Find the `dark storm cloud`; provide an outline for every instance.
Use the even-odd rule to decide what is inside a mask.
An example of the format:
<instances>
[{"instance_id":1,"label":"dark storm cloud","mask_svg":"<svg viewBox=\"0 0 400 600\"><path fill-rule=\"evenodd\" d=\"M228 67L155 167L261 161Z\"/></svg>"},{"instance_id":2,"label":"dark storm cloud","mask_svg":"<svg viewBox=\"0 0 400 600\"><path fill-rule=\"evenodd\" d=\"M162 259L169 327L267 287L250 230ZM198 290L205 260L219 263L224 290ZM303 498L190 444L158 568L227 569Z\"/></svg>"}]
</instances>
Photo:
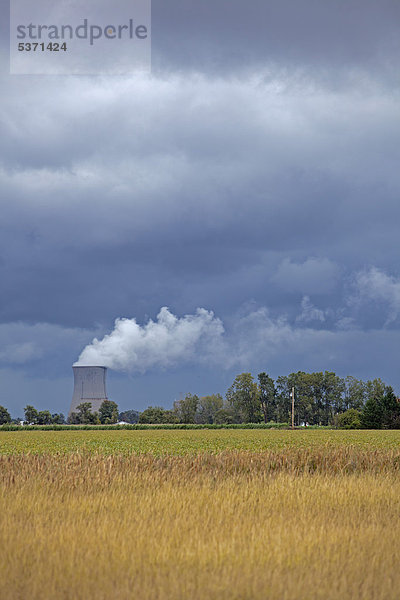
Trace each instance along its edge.
<instances>
[{"instance_id":1,"label":"dark storm cloud","mask_svg":"<svg viewBox=\"0 0 400 600\"><path fill-rule=\"evenodd\" d=\"M372 88L366 98L353 89L346 93L310 88L295 92L286 90L286 81L276 76L274 84L266 84L255 76L242 80L193 77L172 76L170 80L138 79L108 82L67 81L47 86L48 100L38 84L27 91L33 109L25 115L23 99L15 101L15 88L4 101L3 169L1 176L3 195L3 229L1 249L4 291L12 301L3 303L0 314L4 320L25 319L84 326L121 314L143 316L167 303L179 310L194 310L199 302L222 312L250 299L282 307L289 288L298 294L323 293L328 287L330 261L338 262L344 272L378 261L371 236L381 237L380 250L396 237L397 191L397 102ZM320 266L311 285L309 268ZM30 302L26 302L22 292L30 289Z\"/></svg>"},{"instance_id":2,"label":"dark storm cloud","mask_svg":"<svg viewBox=\"0 0 400 600\"><path fill-rule=\"evenodd\" d=\"M376 76L385 77L396 71L400 49L398 31L400 16L400 6L397 0L330 0L326 2L315 0L252 0L246 3L241 0L218 0L201 2L193 0L152 0L152 42L153 64L158 73L189 69L201 72L226 74L273 64L281 65L284 69L296 67L317 72L326 82L337 79L336 69L347 71L359 69L365 73L372 70ZM7 46L8 41L9 3L2 0L1 43Z\"/></svg>"},{"instance_id":3,"label":"dark storm cloud","mask_svg":"<svg viewBox=\"0 0 400 600\"><path fill-rule=\"evenodd\" d=\"M1 318L46 321L83 326L118 315L154 313L165 301L180 310L194 310L199 302L223 312L251 298L280 306L288 288L303 293L315 293L329 286L329 260L356 268L376 260L369 224L373 219L376 233L385 228L387 240L397 234L394 216L397 212L395 157L382 155L383 148L390 150L398 128L393 122L397 104L377 93L361 99L354 91L337 96L324 90L293 95L272 87L251 79L242 82L194 77L190 80L174 77L170 82L142 80L113 84L70 82L51 90L50 100L39 102L43 92L34 88L27 93L34 108L26 117L10 95L8 128L2 140L4 151L2 253L4 290L10 301L2 303ZM310 288L305 271L296 276L304 281L296 285L294 272L284 273L293 256L298 264L311 265L313 255L324 271ZM340 250L346 242L352 245L343 262ZM30 303L25 301L23 289L30 289ZM226 98L238 100L232 107ZM331 111L339 103L341 112Z\"/></svg>"},{"instance_id":4,"label":"dark storm cloud","mask_svg":"<svg viewBox=\"0 0 400 600\"><path fill-rule=\"evenodd\" d=\"M217 0L211 3L181 0L166 3L153 0L153 60L156 66L219 72L232 72L273 63L289 69L313 70L320 78L332 83L338 79L340 71L347 72L358 68L365 72L372 69L379 77L384 77L397 68L400 50L398 32L398 25L400 18L400 6L396 0L353 0L349 3L342 0L332 0L325 2L306 0L295 1L289 0L267 2L263 0L253 0L247 4L239 0Z\"/></svg>"}]
</instances>

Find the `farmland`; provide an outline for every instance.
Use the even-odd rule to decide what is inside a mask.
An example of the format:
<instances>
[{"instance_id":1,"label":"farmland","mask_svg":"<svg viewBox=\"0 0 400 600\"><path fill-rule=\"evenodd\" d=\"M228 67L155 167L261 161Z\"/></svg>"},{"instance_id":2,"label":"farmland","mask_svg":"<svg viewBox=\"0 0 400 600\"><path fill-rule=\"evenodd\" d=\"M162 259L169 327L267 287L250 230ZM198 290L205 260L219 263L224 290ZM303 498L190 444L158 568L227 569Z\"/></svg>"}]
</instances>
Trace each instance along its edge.
<instances>
[{"instance_id":1,"label":"farmland","mask_svg":"<svg viewBox=\"0 0 400 600\"><path fill-rule=\"evenodd\" d=\"M400 582L397 557L400 549L400 431L267 431L263 430L153 431L36 431L0 432L0 558L4 575L0 581L0 598L7 600L18 598L137 599L287 599L397 599Z\"/></svg>"},{"instance_id":2,"label":"farmland","mask_svg":"<svg viewBox=\"0 0 400 600\"><path fill-rule=\"evenodd\" d=\"M290 448L318 449L349 448L369 450L391 449L400 451L400 432L396 430L378 431L302 430L293 431L283 430L174 430L162 430L114 431L38 431L0 432L0 454L31 453L45 453L94 452L105 454L151 453L157 456L167 454L180 455L207 452L217 453L226 450L243 450L257 452L267 450L276 450Z\"/></svg>"}]
</instances>

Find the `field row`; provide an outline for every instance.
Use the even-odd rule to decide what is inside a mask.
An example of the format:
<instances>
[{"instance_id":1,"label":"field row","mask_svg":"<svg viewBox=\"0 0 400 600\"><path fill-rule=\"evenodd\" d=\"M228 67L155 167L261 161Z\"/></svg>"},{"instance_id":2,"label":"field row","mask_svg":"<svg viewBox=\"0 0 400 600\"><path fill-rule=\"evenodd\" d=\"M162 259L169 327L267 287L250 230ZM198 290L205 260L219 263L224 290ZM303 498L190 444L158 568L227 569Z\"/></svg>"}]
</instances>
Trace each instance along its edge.
<instances>
[{"instance_id":1,"label":"field row","mask_svg":"<svg viewBox=\"0 0 400 600\"><path fill-rule=\"evenodd\" d=\"M183 455L204 452L217 453L227 450L246 450L256 452L274 449L299 448L313 449L318 448L356 447L367 450L378 449L400 450L400 430L378 431L362 430L350 431L328 430L297 430L293 431L281 430L171 430L126 431L26 431L0 432L0 454L53 453L90 452L112 454L150 453L157 456L167 454Z\"/></svg>"}]
</instances>

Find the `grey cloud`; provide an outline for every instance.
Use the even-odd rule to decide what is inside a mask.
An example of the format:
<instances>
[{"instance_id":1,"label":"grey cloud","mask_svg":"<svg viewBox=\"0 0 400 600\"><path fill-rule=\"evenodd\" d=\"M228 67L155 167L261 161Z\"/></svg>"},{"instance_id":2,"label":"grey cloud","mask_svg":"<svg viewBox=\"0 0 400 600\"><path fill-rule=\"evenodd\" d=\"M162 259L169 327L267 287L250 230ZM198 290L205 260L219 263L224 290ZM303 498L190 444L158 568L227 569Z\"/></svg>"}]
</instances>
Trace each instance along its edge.
<instances>
[{"instance_id":1,"label":"grey cloud","mask_svg":"<svg viewBox=\"0 0 400 600\"><path fill-rule=\"evenodd\" d=\"M218 0L212 3L198 3L176 0L167 4L156 0L153 4L153 59L156 67L207 70L223 72L244 69L250 64L264 65L270 63L276 63L282 66L317 71L321 79L330 80L335 79L335 70L352 72L356 67L393 77L399 55L397 28L400 16L399 4L394 0L353 0L345 4L339 0L320 2L282 0L269 2L254 0L247 4L237 0Z\"/></svg>"},{"instance_id":2,"label":"grey cloud","mask_svg":"<svg viewBox=\"0 0 400 600\"><path fill-rule=\"evenodd\" d=\"M280 0L254 0L250 3L245 3L241 0L216 0L212 2L193 2L186 0L171 0L167 3L160 0L152 0L152 42L153 68L157 74L191 70L208 73L234 74L246 72L250 65L259 69L271 64L278 65L282 71L290 71L293 77L298 71L316 76L327 84L348 86L355 78L360 83L371 74L384 80L396 80L399 55L398 26L400 9L397 0L352 0L344 4L341 0L331 0L327 2ZM8 3L2 2L2 43L7 49L8 41Z\"/></svg>"},{"instance_id":3,"label":"grey cloud","mask_svg":"<svg viewBox=\"0 0 400 600\"><path fill-rule=\"evenodd\" d=\"M68 371L73 361L84 344L88 343L94 335L103 333L99 327L89 330L74 328L69 328L44 322L32 324L22 322L0 323L0 367L16 366L38 376L54 376L65 371L65 365L60 368L59 359L66 361Z\"/></svg>"},{"instance_id":4,"label":"grey cloud","mask_svg":"<svg viewBox=\"0 0 400 600\"><path fill-rule=\"evenodd\" d=\"M374 303L378 312L384 311L385 317L385 326L386 326L396 321L400 312L400 279L389 275L380 269L372 267L359 272L355 275L354 282L355 292L349 299L350 306L354 305L359 308L363 303L370 302Z\"/></svg>"},{"instance_id":5,"label":"grey cloud","mask_svg":"<svg viewBox=\"0 0 400 600\"><path fill-rule=\"evenodd\" d=\"M287 256L276 276L284 287L285 270L303 264L305 288L297 281L301 295L325 291L335 277L333 265L324 264L331 279L322 273L324 265L306 262L313 254L356 268L367 261L374 262L374 245L366 241L365 230L371 237L370 221L385 229L386 254L390 257L390 242L396 235L398 177L395 155L383 156L382 148L391 148L398 133L394 118L397 108L394 99L377 93L361 98L353 90L341 95L312 88L297 94L252 76L245 80L173 76L169 80L141 78L113 82L66 79L56 85L52 81L45 83L49 101L39 85L27 89L20 80L4 99L6 134L2 137L4 167L1 174L3 221L1 251L8 301L2 304L2 319L35 319L87 326L87 319L101 320L131 310L132 302L141 315L165 302L182 311L195 309L195 300L188 306L180 305L182 294L176 289L189 283L202 291L202 304L222 309L220 288L230 289L233 305L249 300L238 279L258 264L269 263L261 284L254 279L250 296L261 302L281 304L283 295L266 284L277 268L272 256ZM24 117L22 100L15 102L13 94L30 98L31 116ZM22 302L21 284L31 289L30 305ZM43 297L55 300L44 310ZM311 273L312 268L319 270L320 284ZM93 290L98 290L94 312L92 298Z\"/></svg>"},{"instance_id":6,"label":"grey cloud","mask_svg":"<svg viewBox=\"0 0 400 600\"><path fill-rule=\"evenodd\" d=\"M42 356L42 352L34 342L24 342L22 343L13 343L3 347L0 353L0 363L11 364L23 364L32 360L33 359L40 359Z\"/></svg>"},{"instance_id":7,"label":"grey cloud","mask_svg":"<svg viewBox=\"0 0 400 600\"><path fill-rule=\"evenodd\" d=\"M301 303L301 307L302 311L300 315L296 319L297 322L305 322L307 323L315 321L325 322L325 315L324 311L315 307L311 302L309 296L304 296Z\"/></svg>"},{"instance_id":8,"label":"grey cloud","mask_svg":"<svg viewBox=\"0 0 400 600\"><path fill-rule=\"evenodd\" d=\"M276 273L271 280L287 292L299 292L312 294L317 293L322 294L331 292L336 287L340 274L340 270L337 264L326 258L309 257L303 263L296 263L287 258L281 262Z\"/></svg>"}]
</instances>

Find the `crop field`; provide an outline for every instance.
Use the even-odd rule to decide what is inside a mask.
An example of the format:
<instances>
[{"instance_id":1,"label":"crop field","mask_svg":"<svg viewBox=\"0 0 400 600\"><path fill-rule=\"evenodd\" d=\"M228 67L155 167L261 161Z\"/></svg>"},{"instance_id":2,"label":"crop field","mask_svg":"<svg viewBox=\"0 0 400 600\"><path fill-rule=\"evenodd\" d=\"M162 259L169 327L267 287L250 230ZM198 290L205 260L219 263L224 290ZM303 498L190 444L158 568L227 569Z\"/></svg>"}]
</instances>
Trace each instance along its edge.
<instances>
[{"instance_id":1,"label":"crop field","mask_svg":"<svg viewBox=\"0 0 400 600\"><path fill-rule=\"evenodd\" d=\"M112 454L150 453L157 456L167 454L180 455L204 452L216 453L227 450L244 450L257 452L267 450L302 448L310 450L354 448L370 451L391 449L400 451L400 431L393 430L385 431L365 431L355 430L351 431L329 430L261 430L161 430L139 430L55 431L18 431L14 432L0 431L0 454L33 453L45 454L50 453L89 452Z\"/></svg>"},{"instance_id":2,"label":"crop field","mask_svg":"<svg viewBox=\"0 0 400 600\"><path fill-rule=\"evenodd\" d=\"M283 431L257 430L153 431L36 431L0 432L0 599L60 599L217 600L288 600L335 599L398 600L400 585L399 553L400 549L400 431Z\"/></svg>"}]
</instances>

